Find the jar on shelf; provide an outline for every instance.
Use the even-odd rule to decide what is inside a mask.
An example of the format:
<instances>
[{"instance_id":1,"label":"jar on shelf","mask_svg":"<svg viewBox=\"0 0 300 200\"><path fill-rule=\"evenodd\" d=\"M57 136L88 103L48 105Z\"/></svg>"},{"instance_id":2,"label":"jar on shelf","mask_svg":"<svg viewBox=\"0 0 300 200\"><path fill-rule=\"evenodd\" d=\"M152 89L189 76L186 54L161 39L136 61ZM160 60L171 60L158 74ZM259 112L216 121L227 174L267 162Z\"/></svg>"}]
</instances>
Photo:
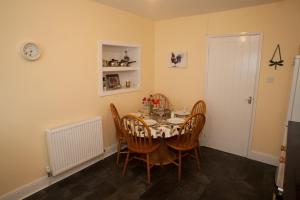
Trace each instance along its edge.
<instances>
[{"instance_id":1,"label":"jar on shelf","mask_svg":"<svg viewBox=\"0 0 300 200\"><path fill-rule=\"evenodd\" d=\"M131 81L126 81L125 84L126 88L130 88L131 86Z\"/></svg>"}]
</instances>

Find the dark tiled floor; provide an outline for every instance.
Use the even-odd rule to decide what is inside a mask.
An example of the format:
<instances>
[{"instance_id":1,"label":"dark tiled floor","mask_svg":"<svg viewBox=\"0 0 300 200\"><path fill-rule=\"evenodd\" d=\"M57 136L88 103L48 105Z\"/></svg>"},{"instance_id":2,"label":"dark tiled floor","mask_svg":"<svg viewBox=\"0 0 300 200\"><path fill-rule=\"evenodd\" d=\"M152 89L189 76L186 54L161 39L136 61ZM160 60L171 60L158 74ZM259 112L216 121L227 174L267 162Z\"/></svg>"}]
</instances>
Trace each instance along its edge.
<instances>
[{"instance_id":1,"label":"dark tiled floor","mask_svg":"<svg viewBox=\"0 0 300 200\"><path fill-rule=\"evenodd\" d=\"M192 200L271 200L273 191L275 168L271 166L208 148L201 146L201 171L197 171L195 160L188 157L184 158L183 167L183 177L181 182L177 182L177 168L173 165L169 165L162 168L158 167L152 168L152 184L148 185L146 181L146 172L145 165L138 161L133 161L129 163L129 167L125 177L121 177L121 168L115 167L115 156L112 156L90 167L25 199L28 200L72 200L98 200L105 199L112 200L116 199L129 200L141 199L144 200L151 199L160 200L158 199L175 200L185 199Z\"/></svg>"}]
</instances>

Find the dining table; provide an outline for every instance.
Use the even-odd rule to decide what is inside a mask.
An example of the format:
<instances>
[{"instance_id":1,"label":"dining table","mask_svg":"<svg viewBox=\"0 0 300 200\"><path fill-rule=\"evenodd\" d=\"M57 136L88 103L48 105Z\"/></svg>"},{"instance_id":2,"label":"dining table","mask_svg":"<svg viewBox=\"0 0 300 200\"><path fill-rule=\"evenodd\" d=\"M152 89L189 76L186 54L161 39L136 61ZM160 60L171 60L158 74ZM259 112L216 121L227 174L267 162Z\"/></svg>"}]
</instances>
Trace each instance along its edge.
<instances>
[{"instance_id":1,"label":"dining table","mask_svg":"<svg viewBox=\"0 0 300 200\"><path fill-rule=\"evenodd\" d=\"M189 112L185 111L179 111L171 112L170 110L166 110L162 115L159 113L154 112L149 114L146 110L140 110L135 113L129 113L144 120L149 127L151 131L151 135L153 139L160 142L160 145L158 149L150 154L150 162L154 165L158 165L160 166L169 164L173 162L177 157L175 153L167 146L166 142L167 140L177 136L179 134L180 126L184 123L185 119L189 116Z\"/></svg>"}]
</instances>

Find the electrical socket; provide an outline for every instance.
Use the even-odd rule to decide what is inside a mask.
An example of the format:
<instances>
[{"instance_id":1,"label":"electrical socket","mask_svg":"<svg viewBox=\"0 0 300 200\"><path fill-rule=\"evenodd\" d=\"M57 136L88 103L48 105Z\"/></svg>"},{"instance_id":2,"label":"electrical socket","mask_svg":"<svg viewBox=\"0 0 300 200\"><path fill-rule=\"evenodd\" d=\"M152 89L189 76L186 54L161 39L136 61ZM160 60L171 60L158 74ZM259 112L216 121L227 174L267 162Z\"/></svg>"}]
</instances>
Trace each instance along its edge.
<instances>
[{"instance_id":1,"label":"electrical socket","mask_svg":"<svg viewBox=\"0 0 300 200\"><path fill-rule=\"evenodd\" d=\"M275 80L274 76L268 76L267 79L267 83L273 83Z\"/></svg>"}]
</instances>

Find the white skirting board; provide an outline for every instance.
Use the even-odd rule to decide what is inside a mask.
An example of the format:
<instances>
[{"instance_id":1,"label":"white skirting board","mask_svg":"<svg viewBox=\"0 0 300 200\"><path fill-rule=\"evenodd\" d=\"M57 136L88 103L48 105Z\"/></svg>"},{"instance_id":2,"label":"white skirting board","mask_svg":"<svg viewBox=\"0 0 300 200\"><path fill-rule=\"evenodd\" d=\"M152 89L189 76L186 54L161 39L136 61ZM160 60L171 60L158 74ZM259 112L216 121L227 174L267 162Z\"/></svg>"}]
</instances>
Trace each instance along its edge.
<instances>
[{"instance_id":1,"label":"white skirting board","mask_svg":"<svg viewBox=\"0 0 300 200\"><path fill-rule=\"evenodd\" d=\"M271 155L259 152L253 151L252 151L248 153L248 158L253 160L268 164L270 165L277 166L279 165L279 157L278 157Z\"/></svg>"},{"instance_id":2,"label":"white skirting board","mask_svg":"<svg viewBox=\"0 0 300 200\"><path fill-rule=\"evenodd\" d=\"M272 155L259 152L255 151L251 151L250 153L249 151L247 158L253 160L267 164L274 166L278 166L279 164L279 157L274 156ZM199 140L200 144L200 146L202 146L206 147L205 143L203 143L203 142Z\"/></svg>"},{"instance_id":3,"label":"white skirting board","mask_svg":"<svg viewBox=\"0 0 300 200\"><path fill-rule=\"evenodd\" d=\"M112 146L105 148L105 152L100 156L93 159L83 164L55 177L49 177L45 176L38 179L32 182L22 186L12 191L1 196L0 195L0 200L17 200L25 198L61 180L66 178L79 171L99 161L104 159L104 158L108 157L113 154L116 153L117 149L117 144L112 145Z\"/></svg>"}]
</instances>

